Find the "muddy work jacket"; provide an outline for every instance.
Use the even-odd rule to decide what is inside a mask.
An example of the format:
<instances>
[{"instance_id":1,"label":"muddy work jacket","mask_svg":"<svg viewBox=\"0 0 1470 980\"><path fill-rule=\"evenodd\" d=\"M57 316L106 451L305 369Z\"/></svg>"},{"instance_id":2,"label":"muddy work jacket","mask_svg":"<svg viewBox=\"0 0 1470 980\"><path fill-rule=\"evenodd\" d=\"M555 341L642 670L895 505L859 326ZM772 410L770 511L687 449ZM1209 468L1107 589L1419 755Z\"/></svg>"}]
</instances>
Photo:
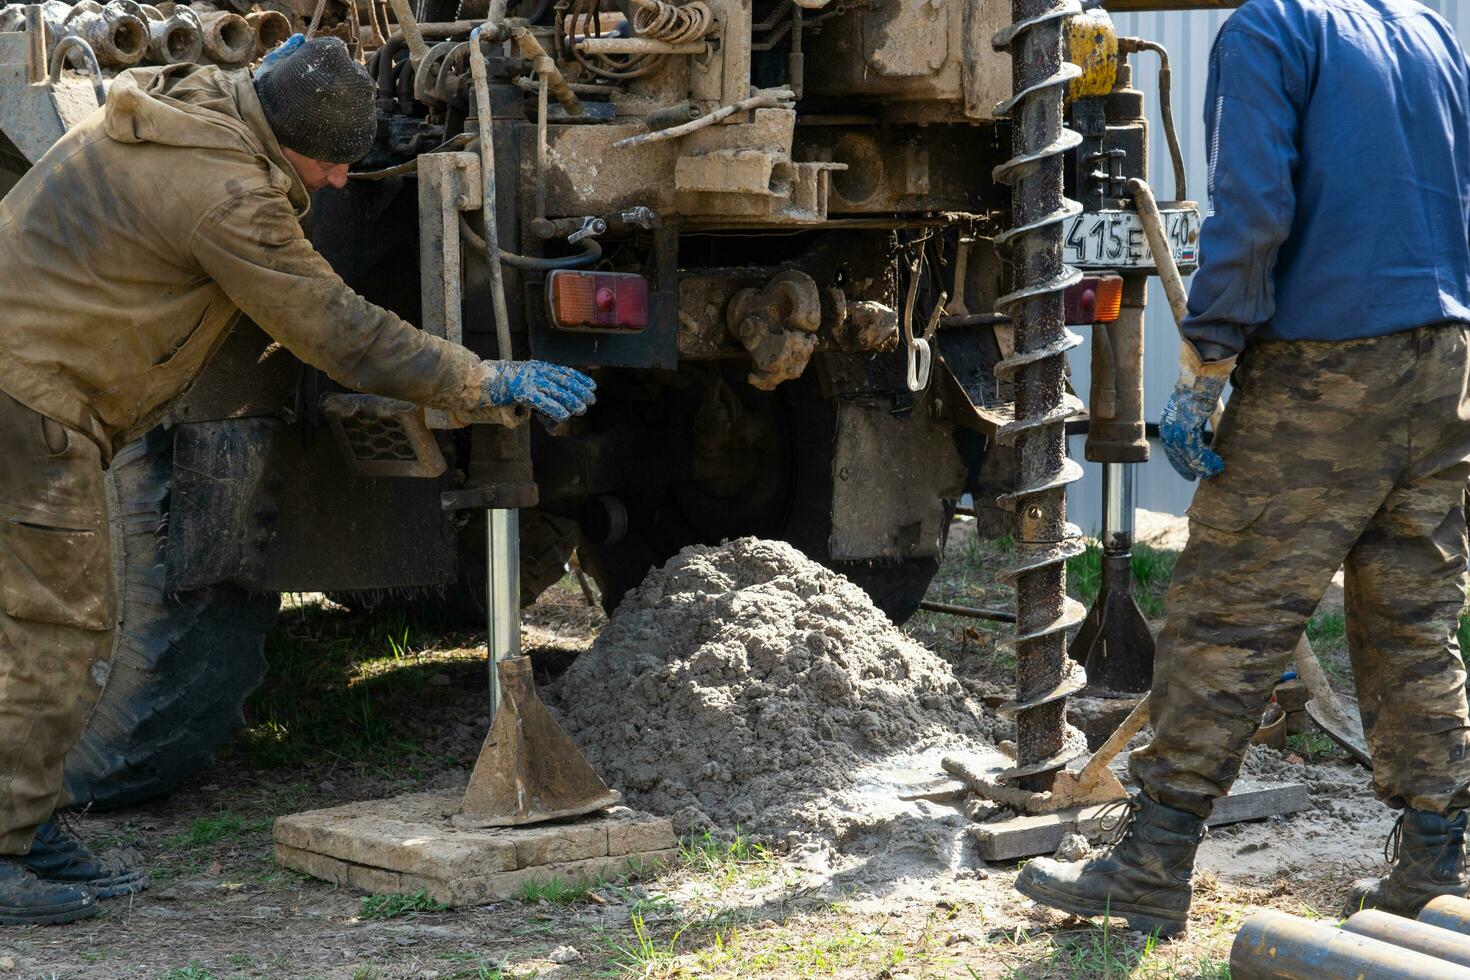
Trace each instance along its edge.
<instances>
[{"instance_id":1,"label":"muddy work jacket","mask_svg":"<svg viewBox=\"0 0 1470 980\"><path fill-rule=\"evenodd\" d=\"M22 404L91 436L109 459L112 451L153 425L200 372L242 311L292 354L350 388L446 409L469 408L479 399L478 358L467 350L424 333L352 291L305 239L299 221L309 207L308 194L274 138L247 75L189 64L124 72L112 85L106 105L57 142L0 202L0 388Z\"/></svg>"},{"instance_id":2,"label":"muddy work jacket","mask_svg":"<svg viewBox=\"0 0 1470 980\"><path fill-rule=\"evenodd\" d=\"M1444 321L1470 319L1470 71L1459 43L1442 17L1414 0L1250 0L1228 19L1215 42L1210 61L1205 110L1210 208L1200 239L1200 267L1192 282L1184 333L1189 339L1239 350L1248 334L1291 340L1333 341L1390 334Z\"/></svg>"}]
</instances>

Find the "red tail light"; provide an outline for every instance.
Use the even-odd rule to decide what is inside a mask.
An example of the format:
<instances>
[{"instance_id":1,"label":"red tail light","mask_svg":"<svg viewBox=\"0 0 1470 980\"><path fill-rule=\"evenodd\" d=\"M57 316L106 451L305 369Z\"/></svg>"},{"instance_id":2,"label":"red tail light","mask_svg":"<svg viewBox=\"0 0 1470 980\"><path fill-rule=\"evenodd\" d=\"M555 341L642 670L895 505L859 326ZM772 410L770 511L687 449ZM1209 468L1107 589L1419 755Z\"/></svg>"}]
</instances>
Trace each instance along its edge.
<instances>
[{"instance_id":1,"label":"red tail light","mask_svg":"<svg viewBox=\"0 0 1470 980\"><path fill-rule=\"evenodd\" d=\"M1091 325L1097 323L1110 323L1117 320L1121 310L1122 278L1117 275L1087 276L1065 291L1065 322L1069 325Z\"/></svg>"},{"instance_id":2,"label":"red tail light","mask_svg":"<svg viewBox=\"0 0 1470 980\"><path fill-rule=\"evenodd\" d=\"M629 274L557 270L550 273L547 280L547 291L552 326L557 329L579 331L633 332L643 330L648 324L648 283L641 275Z\"/></svg>"}]
</instances>

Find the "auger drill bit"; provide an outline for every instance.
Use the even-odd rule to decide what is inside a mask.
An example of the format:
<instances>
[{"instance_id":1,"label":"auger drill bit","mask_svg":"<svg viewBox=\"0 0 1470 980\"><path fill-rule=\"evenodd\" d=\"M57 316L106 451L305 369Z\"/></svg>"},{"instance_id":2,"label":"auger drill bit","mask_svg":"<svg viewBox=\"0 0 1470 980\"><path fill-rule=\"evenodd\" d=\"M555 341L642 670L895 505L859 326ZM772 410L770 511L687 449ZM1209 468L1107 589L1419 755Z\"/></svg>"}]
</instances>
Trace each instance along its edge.
<instances>
[{"instance_id":1,"label":"auger drill bit","mask_svg":"<svg viewBox=\"0 0 1470 980\"><path fill-rule=\"evenodd\" d=\"M1063 101L1066 84L1081 71L1063 60L1063 21L1081 9L1076 0L1012 0L1012 24L993 38L995 48L1012 52L1014 96L998 108L1011 122L1013 156L994 170L994 178L1012 187L1012 226L996 243L1009 248L1014 289L997 302L1014 322L1015 352L997 365L998 376L1015 380L1016 418L999 430L999 442L1014 445L1019 465L1018 487L1001 501L1015 510L1018 562L1003 573L1015 583L1017 598L1017 695L1000 710L1016 720L1018 757L1001 778L1018 781L1023 790L1048 791L1056 771L1085 750L1065 723L1065 698L1085 685L1085 673L1066 657L1065 631L1083 620L1087 610L1065 594L1065 561L1083 550L1080 530L1065 520L1065 487L1081 477L1081 466L1066 457L1064 422L1078 410L1064 395L1064 357L1082 339L1065 328L1062 293L1081 276L1062 261L1062 223L1082 206L1063 197L1063 154L1082 140L1063 125Z\"/></svg>"}]
</instances>

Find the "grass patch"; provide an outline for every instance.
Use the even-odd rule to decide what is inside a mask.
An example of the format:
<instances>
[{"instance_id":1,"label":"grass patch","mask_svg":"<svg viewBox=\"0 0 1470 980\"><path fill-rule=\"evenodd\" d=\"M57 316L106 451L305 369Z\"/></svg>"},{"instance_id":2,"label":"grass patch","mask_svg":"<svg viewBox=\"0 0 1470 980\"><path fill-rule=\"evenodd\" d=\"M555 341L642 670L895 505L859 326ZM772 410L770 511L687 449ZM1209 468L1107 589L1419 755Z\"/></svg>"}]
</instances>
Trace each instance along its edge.
<instances>
[{"instance_id":1,"label":"grass patch","mask_svg":"<svg viewBox=\"0 0 1470 980\"><path fill-rule=\"evenodd\" d=\"M1101 978L1107 980L1132 976L1145 960L1157 948L1158 938L1155 933L1145 937L1141 947L1130 942L1126 934L1121 936L1113 930L1111 919L1105 917L1100 925L1093 925L1085 930L1056 937L1051 966L1065 970L1068 976Z\"/></svg>"},{"instance_id":2,"label":"grass patch","mask_svg":"<svg viewBox=\"0 0 1470 980\"><path fill-rule=\"evenodd\" d=\"M171 969L159 975L159 980L216 980L215 975L205 968L197 961L193 961L188 966Z\"/></svg>"},{"instance_id":3,"label":"grass patch","mask_svg":"<svg viewBox=\"0 0 1470 980\"><path fill-rule=\"evenodd\" d=\"M423 652L433 646L452 649L457 639L440 634L399 612L368 617L306 604L290 614L267 636L265 653L269 667L264 684L246 703L247 728L237 743L249 763L260 768L282 768L327 761L363 769L393 768L410 776L428 757L412 735L404 721L415 716L412 699L428 696L430 678L452 660L439 653L429 657Z\"/></svg>"},{"instance_id":4,"label":"grass patch","mask_svg":"<svg viewBox=\"0 0 1470 980\"><path fill-rule=\"evenodd\" d=\"M1157 619L1164 613L1164 597L1177 560L1177 553L1136 543L1132 548L1131 563L1134 596L1141 610L1147 617ZM1069 559L1066 563L1068 590L1074 598L1086 605L1091 605L1095 600L1101 587L1102 547L1097 544L1089 544L1084 552Z\"/></svg>"},{"instance_id":5,"label":"grass patch","mask_svg":"<svg viewBox=\"0 0 1470 980\"><path fill-rule=\"evenodd\" d=\"M633 933L632 939L622 942L610 941L612 957L615 964L629 971L647 975L654 972L658 967L672 963L676 956L676 948L685 928L678 929L667 941L657 938L649 928L641 914L633 913L630 917Z\"/></svg>"},{"instance_id":6,"label":"grass patch","mask_svg":"<svg viewBox=\"0 0 1470 980\"><path fill-rule=\"evenodd\" d=\"M1308 758L1320 758L1333 757L1339 754L1335 743L1326 735L1317 731L1312 731L1301 734L1288 736L1286 741L1289 748L1301 755Z\"/></svg>"},{"instance_id":7,"label":"grass patch","mask_svg":"<svg viewBox=\"0 0 1470 980\"><path fill-rule=\"evenodd\" d=\"M557 905L569 905L587 899L590 893L594 891L601 882L583 883L573 883L557 877L543 880L528 880L523 886L519 897L521 901L528 903L543 903Z\"/></svg>"},{"instance_id":8,"label":"grass patch","mask_svg":"<svg viewBox=\"0 0 1470 980\"><path fill-rule=\"evenodd\" d=\"M444 911L449 907L428 897L425 891L421 890L410 895L386 894L376 894L365 896L360 900L359 917L368 920L383 920Z\"/></svg>"},{"instance_id":9,"label":"grass patch","mask_svg":"<svg viewBox=\"0 0 1470 980\"><path fill-rule=\"evenodd\" d=\"M442 975L447 980L511 980L512 975L507 968L499 963L490 961L482 954L470 951L446 951L435 954L435 959L448 962L456 965L451 971Z\"/></svg>"},{"instance_id":10,"label":"grass patch","mask_svg":"<svg viewBox=\"0 0 1470 980\"><path fill-rule=\"evenodd\" d=\"M722 839L707 831L691 834L679 842L679 863L689 870L712 877L718 883L727 885L754 871L753 878L768 878L771 867L779 862L765 847L740 831L737 825L733 838Z\"/></svg>"},{"instance_id":11,"label":"grass patch","mask_svg":"<svg viewBox=\"0 0 1470 980\"><path fill-rule=\"evenodd\" d=\"M271 818L248 819L233 813L225 812L216 817L195 819L187 829L168 838L165 842L166 846L176 849L191 849L211 845L222 841L269 834L273 822Z\"/></svg>"},{"instance_id":12,"label":"grass patch","mask_svg":"<svg viewBox=\"0 0 1470 980\"><path fill-rule=\"evenodd\" d=\"M1338 648L1345 644L1345 619L1341 611L1315 616L1307 624L1306 635L1314 648Z\"/></svg>"}]
</instances>

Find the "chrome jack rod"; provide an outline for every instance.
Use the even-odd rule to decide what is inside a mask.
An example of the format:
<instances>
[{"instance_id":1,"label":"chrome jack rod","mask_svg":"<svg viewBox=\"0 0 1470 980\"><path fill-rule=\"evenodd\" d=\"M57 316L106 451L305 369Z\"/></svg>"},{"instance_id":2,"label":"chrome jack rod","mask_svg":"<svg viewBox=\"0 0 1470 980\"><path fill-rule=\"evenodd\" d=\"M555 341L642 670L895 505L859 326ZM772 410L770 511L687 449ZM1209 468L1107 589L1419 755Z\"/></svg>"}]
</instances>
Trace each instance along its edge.
<instances>
[{"instance_id":1,"label":"chrome jack rod","mask_svg":"<svg viewBox=\"0 0 1470 980\"><path fill-rule=\"evenodd\" d=\"M519 558L519 511L495 508L487 510L487 580L488 640L491 717L498 711L502 697L498 664L521 657Z\"/></svg>"},{"instance_id":2,"label":"chrome jack rod","mask_svg":"<svg viewBox=\"0 0 1470 980\"><path fill-rule=\"evenodd\" d=\"M1081 408L1065 395L1063 378L1065 353L1082 342L1064 326L1063 291L1082 277L1062 261L1062 224L1082 207L1063 196L1064 153L1082 141L1062 123L1065 86L1082 71L1062 58L1064 19L1082 11L1078 0L1012 0L1012 24L993 37L994 48L1012 53L1014 95L996 109L1011 120L1013 157L995 168L993 178L1012 187L1012 225L996 242L1009 249L1014 288L996 304L1014 320L1015 352L997 365L997 375L1015 380L1016 418L999 429L998 441L1015 446L1019 471L1018 488L1001 498L1002 505L1015 508L1018 561L1003 572L1017 587L1016 695L999 710L1016 719L1016 764L1000 776L1029 791L1050 791L1055 772L1087 749L1065 720L1065 698L1086 685L1085 673L1067 657L1065 631L1083 621L1086 610L1065 593L1065 561L1084 550L1080 529L1065 520L1066 487L1081 477L1081 466L1067 458L1064 423Z\"/></svg>"}]
</instances>

